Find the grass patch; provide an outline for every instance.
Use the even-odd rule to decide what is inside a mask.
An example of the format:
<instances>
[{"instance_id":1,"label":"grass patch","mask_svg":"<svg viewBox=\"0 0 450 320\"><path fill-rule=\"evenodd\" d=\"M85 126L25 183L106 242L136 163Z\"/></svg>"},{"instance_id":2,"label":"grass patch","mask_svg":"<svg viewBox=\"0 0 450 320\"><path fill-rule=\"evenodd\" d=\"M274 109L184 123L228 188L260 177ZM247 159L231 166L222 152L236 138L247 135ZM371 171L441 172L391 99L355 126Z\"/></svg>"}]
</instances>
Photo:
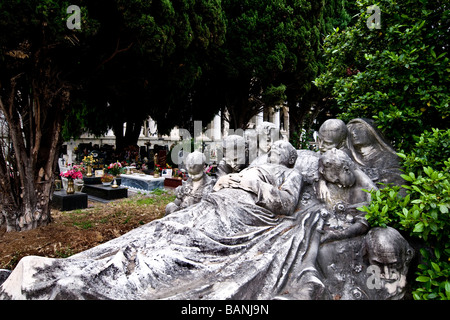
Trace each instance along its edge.
<instances>
[{"instance_id":1,"label":"grass patch","mask_svg":"<svg viewBox=\"0 0 450 320\"><path fill-rule=\"evenodd\" d=\"M165 206L169 203L175 200L176 196L172 192L162 189L156 189L145 194L139 194L130 198L121 199L105 204L99 204L93 208L79 209L62 213L68 215L71 224L76 227L85 230L90 229L99 224L106 224L111 223L126 224L133 220L134 217L144 215L153 214L155 218L161 218L164 214ZM145 222L140 219L136 221L140 226Z\"/></svg>"},{"instance_id":2,"label":"grass patch","mask_svg":"<svg viewBox=\"0 0 450 320\"><path fill-rule=\"evenodd\" d=\"M74 226L85 230L91 228L92 228L94 222L93 217L93 213L91 209L78 209L71 211L63 212L64 215L68 215L70 223Z\"/></svg>"},{"instance_id":3,"label":"grass patch","mask_svg":"<svg viewBox=\"0 0 450 320\"><path fill-rule=\"evenodd\" d=\"M64 247L66 248L61 248L60 250L56 250L55 252L55 256L58 258L66 258L74 254L73 250L69 247Z\"/></svg>"}]
</instances>

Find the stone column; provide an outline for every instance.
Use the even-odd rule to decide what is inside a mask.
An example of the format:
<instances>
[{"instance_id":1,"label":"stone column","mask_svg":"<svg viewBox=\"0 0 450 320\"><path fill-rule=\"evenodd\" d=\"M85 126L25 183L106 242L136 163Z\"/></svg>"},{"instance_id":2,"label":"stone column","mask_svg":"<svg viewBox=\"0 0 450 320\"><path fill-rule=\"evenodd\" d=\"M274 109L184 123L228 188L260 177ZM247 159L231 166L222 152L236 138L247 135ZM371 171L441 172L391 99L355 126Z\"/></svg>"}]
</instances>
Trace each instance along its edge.
<instances>
[{"instance_id":1,"label":"stone column","mask_svg":"<svg viewBox=\"0 0 450 320\"><path fill-rule=\"evenodd\" d=\"M280 130L280 110L275 109L274 111L273 122L278 130L279 128Z\"/></svg>"},{"instance_id":2,"label":"stone column","mask_svg":"<svg viewBox=\"0 0 450 320\"><path fill-rule=\"evenodd\" d=\"M261 112L259 112L256 116L256 127L258 127L264 120L264 114L262 110Z\"/></svg>"},{"instance_id":3,"label":"stone column","mask_svg":"<svg viewBox=\"0 0 450 320\"><path fill-rule=\"evenodd\" d=\"M219 110L219 114L215 115L213 122L213 141L217 141L221 140L222 136L221 127L221 114Z\"/></svg>"}]
</instances>

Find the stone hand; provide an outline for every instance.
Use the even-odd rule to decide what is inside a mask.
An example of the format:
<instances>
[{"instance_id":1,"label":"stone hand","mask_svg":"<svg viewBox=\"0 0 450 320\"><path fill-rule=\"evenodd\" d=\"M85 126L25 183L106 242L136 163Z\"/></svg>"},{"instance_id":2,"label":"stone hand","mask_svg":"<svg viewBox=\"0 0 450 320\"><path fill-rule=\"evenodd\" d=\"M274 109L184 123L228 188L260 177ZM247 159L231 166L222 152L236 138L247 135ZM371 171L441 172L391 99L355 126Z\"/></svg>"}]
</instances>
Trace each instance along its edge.
<instances>
[{"instance_id":1,"label":"stone hand","mask_svg":"<svg viewBox=\"0 0 450 320\"><path fill-rule=\"evenodd\" d=\"M326 181L321 179L322 180L319 180L317 187L317 195L318 199L324 202L331 202L331 199L329 190L327 186Z\"/></svg>"},{"instance_id":2,"label":"stone hand","mask_svg":"<svg viewBox=\"0 0 450 320\"><path fill-rule=\"evenodd\" d=\"M233 183L235 184L236 182L231 181L233 180L232 176L236 175L234 174L229 174L220 177L213 188L214 191L218 191L224 188L231 188ZM234 181L236 180L235 178Z\"/></svg>"}]
</instances>

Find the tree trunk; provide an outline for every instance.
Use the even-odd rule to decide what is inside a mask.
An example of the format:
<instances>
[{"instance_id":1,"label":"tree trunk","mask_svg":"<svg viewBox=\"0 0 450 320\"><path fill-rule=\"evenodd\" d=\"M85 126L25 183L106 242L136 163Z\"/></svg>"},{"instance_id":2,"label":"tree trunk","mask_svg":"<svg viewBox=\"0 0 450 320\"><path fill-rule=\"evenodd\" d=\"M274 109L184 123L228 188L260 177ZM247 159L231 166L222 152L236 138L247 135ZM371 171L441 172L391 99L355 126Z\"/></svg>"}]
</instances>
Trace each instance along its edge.
<instances>
[{"instance_id":1,"label":"tree trunk","mask_svg":"<svg viewBox=\"0 0 450 320\"><path fill-rule=\"evenodd\" d=\"M116 150L120 152L125 148L131 145L137 145L140 133L143 125L143 121L137 121L135 122L131 121L127 121L126 126L125 135L123 132L123 122L116 123L113 127L113 131L115 135L116 139Z\"/></svg>"},{"instance_id":2,"label":"tree trunk","mask_svg":"<svg viewBox=\"0 0 450 320\"><path fill-rule=\"evenodd\" d=\"M127 124L125 135L125 142L128 144L125 146L136 145L137 145L140 133L143 125L143 121L128 121Z\"/></svg>"},{"instance_id":3,"label":"tree trunk","mask_svg":"<svg viewBox=\"0 0 450 320\"><path fill-rule=\"evenodd\" d=\"M123 122L119 122L121 121L114 123L113 128L112 128L114 133L116 142L115 144L116 150L117 152L121 152L124 149L125 145L123 129Z\"/></svg>"},{"instance_id":4,"label":"tree trunk","mask_svg":"<svg viewBox=\"0 0 450 320\"><path fill-rule=\"evenodd\" d=\"M12 148L0 148L0 170L2 210L2 223L6 225L7 231L18 231L27 230L46 225L51 221L50 204L54 187L54 174L57 163L58 151L62 143L61 135L62 113L69 100L68 90L62 84L55 90L54 82L32 81L21 79L22 74L12 78L9 87L9 98L4 102L0 96L0 108L8 125ZM45 74L45 79L56 79L57 77L50 69L40 71Z\"/></svg>"}]
</instances>

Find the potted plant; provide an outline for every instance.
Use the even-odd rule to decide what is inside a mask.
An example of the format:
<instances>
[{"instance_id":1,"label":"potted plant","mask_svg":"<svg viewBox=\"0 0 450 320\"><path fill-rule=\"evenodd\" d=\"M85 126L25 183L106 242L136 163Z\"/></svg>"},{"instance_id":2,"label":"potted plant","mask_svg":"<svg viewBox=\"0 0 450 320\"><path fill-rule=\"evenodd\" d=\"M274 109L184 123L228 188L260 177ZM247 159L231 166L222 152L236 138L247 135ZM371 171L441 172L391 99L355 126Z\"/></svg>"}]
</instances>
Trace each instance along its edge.
<instances>
[{"instance_id":1,"label":"potted plant","mask_svg":"<svg viewBox=\"0 0 450 320\"><path fill-rule=\"evenodd\" d=\"M81 171L77 171L76 169L70 169L60 174L60 176L68 179L68 185L66 191L67 194L73 194L75 193L74 184L74 179L82 179L83 177Z\"/></svg>"},{"instance_id":2,"label":"potted plant","mask_svg":"<svg viewBox=\"0 0 450 320\"><path fill-rule=\"evenodd\" d=\"M155 165L154 173L154 177L157 178L160 176L161 169L160 165Z\"/></svg>"},{"instance_id":3,"label":"potted plant","mask_svg":"<svg viewBox=\"0 0 450 320\"><path fill-rule=\"evenodd\" d=\"M96 161L92 155L88 156L85 156L80 164L86 166L87 170L86 176L89 177L93 176L92 175L92 167L93 165Z\"/></svg>"},{"instance_id":4,"label":"potted plant","mask_svg":"<svg viewBox=\"0 0 450 320\"><path fill-rule=\"evenodd\" d=\"M122 172L123 168L122 164L119 162L114 162L116 163L111 163L107 168L107 172L113 175L113 181L111 185L112 188L117 188L118 186L117 182L116 181L116 177Z\"/></svg>"},{"instance_id":5,"label":"potted plant","mask_svg":"<svg viewBox=\"0 0 450 320\"><path fill-rule=\"evenodd\" d=\"M110 174L104 174L101 178L101 180L104 186L108 186L111 185L112 180L113 182L114 177Z\"/></svg>"}]
</instances>

